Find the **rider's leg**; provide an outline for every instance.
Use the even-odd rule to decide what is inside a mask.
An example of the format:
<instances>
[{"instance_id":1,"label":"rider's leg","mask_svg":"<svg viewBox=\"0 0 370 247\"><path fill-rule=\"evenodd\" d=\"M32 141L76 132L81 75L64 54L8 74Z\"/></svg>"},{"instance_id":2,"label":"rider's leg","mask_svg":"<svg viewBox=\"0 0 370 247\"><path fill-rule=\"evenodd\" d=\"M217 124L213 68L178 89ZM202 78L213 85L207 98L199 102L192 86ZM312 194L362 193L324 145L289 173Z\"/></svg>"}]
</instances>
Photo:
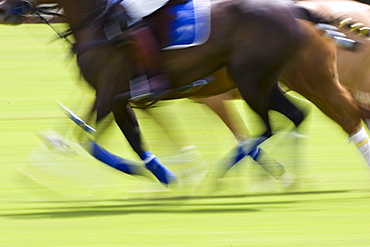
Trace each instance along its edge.
<instances>
[{"instance_id":1,"label":"rider's leg","mask_svg":"<svg viewBox=\"0 0 370 247\"><path fill-rule=\"evenodd\" d=\"M138 83L142 83L141 86L135 85L133 86L137 88L133 92L133 97L142 98L154 96L160 98L161 95L166 93L166 91L170 89L171 85L168 75L165 72L163 68L159 66L160 62L160 48L158 43L154 35L149 27L145 25L141 25L132 32L132 36L134 43L134 50L135 62L138 67L138 73L141 78ZM145 90L141 89L146 86ZM145 83L143 83L144 79Z\"/></svg>"}]
</instances>

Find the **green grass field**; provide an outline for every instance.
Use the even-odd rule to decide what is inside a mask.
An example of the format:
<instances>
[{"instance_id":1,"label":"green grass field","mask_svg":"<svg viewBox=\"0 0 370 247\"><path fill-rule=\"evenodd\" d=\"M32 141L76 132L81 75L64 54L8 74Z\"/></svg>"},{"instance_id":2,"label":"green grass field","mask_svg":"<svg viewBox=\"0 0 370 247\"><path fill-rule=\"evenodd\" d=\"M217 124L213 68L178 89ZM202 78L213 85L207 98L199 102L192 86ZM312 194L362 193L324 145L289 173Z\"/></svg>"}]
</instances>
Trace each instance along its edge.
<instances>
[{"instance_id":1,"label":"green grass field","mask_svg":"<svg viewBox=\"0 0 370 247\"><path fill-rule=\"evenodd\" d=\"M57 107L57 99L81 116L91 103L93 93L80 78L73 59L68 60L68 46L62 41L49 42L56 36L51 29L41 23L14 27L0 26L0 69L1 73L0 108L0 247L56 246L153 247L231 247L254 246L370 246L370 195L369 170L353 145L348 143L346 134L310 104L303 103L311 112L303 128L304 139L299 154L299 185L293 190L285 190L277 183L263 175L257 166L249 160L232 169L218 190L214 192L207 182L198 188L182 186L165 191L158 183L146 179L131 177L118 172L92 159L76 144L71 143L75 154L63 153L45 146L37 134L57 132L67 141L71 141L74 127ZM165 104L155 110L169 121L169 130L178 134L178 141L185 145L196 145L208 167L219 164L228 151L236 144L232 136L219 120L201 105L188 100L180 100ZM151 118L142 112L138 112L145 138L152 151L170 167L169 156L173 155L177 148ZM269 153L293 171L294 144L287 135L277 134L275 139L263 145ZM116 127L112 125L102 139L102 145L118 155L134 160L138 160ZM247 107L239 101L229 103L239 108L252 132L258 131L259 123ZM274 125L277 130L285 130L290 123L279 115L272 114ZM182 170L185 181L194 177L185 172L194 169L194 165Z\"/></svg>"}]
</instances>

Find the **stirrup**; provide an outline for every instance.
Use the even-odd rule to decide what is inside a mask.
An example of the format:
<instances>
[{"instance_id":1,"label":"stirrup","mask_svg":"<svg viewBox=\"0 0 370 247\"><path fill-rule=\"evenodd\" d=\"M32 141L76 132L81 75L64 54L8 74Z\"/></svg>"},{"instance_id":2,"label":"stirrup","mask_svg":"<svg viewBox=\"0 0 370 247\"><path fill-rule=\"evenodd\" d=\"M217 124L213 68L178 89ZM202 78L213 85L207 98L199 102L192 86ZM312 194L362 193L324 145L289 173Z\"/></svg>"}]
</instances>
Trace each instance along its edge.
<instances>
[{"instance_id":1,"label":"stirrup","mask_svg":"<svg viewBox=\"0 0 370 247\"><path fill-rule=\"evenodd\" d=\"M142 75L138 77L137 77L132 80L130 80L130 91L120 94L114 97L114 99L118 100L120 99L127 100L132 102L136 102L141 101L154 95L150 90L150 88L146 75Z\"/></svg>"}]
</instances>

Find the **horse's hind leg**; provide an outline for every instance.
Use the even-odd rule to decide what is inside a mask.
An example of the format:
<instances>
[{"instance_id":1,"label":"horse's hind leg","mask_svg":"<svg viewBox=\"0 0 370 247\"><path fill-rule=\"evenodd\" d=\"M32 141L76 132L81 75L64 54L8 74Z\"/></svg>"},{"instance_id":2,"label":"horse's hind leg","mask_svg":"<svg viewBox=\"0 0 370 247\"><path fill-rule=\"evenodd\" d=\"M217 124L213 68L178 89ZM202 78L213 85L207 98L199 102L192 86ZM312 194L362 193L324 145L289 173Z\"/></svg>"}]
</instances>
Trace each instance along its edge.
<instances>
[{"instance_id":1,"label":"horse's hind leg","mask_svg":"<svg viewBox=\"0 0 370 247\"><path fill-rule=\"evenodd\" d=\"M224 123L232 133L237 141L240 142L244 141L249 136L249 132L241 116L236 107L228 107L227 102L235 99L235 94L238 93L233 90L222 94L205 98L192 98L194 101L202 103L214 112Z\"/></svg>"},{"instance_id":2,"label":"horse's hind leg","mask_svg":"<svg viewBox=\"0 0 370 247\"><path fill-rule=\"evenodd\" d=\"M301 94L317 106L321 111L338 124L349 134L350 138L356 145L368 164L370 165L370 146L368 142L368 136L361 124L360 113L358 106L348 91L343 88L337 80L336 61L336 52L334 44L330 42L325 38L321 37L317 31L309 28L308 24L304 24L309 33L308 38L297 60L289 67L284 76L291 89Z\"/></svg>"}]
</instances>

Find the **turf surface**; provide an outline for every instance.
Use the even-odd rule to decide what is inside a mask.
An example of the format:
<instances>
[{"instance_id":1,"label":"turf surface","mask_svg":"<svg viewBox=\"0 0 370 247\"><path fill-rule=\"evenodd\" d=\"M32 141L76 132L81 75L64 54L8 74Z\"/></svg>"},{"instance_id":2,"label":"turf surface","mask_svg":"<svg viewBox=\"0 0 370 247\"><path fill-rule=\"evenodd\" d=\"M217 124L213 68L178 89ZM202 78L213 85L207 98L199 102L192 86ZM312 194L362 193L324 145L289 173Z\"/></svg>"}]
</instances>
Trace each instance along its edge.
<instances>
[{"instance_id":1,"label":"turf surface","mask_svg":"<svg viewBox=\"0 0 370 247\"><path fill-rule=\"evenodd\" d=\"M286 165L293 172L296 167L290 162L299 147L299 183L294 190L286 190L263 174L258 167L249 160L244 161L227 175L216 192L207 182L198 188L191 187L189 181L196 178L192 172L198 167L203 168L197 161L176 171L186 181L170 191L165 190L157 183L147 179L129 177L103 165L89 157L77 144L70 142L72 153L61 152L45 145L38 136L41 132L50 136L57 132L65 142L72 141L74 127L57 107L56 100L60 101L78 114L84 114L92 99L92 92L79 77L73 61L65 58L69 47L62 41L48 42L56 36L51 29L41 24L32 24L15 27L0 26L0 68L1 72L0 113L0 247L37 246L82 246L173 247L190 246L209 247L274 246L370 246L370 210L369 171L354 147L348 143L345 134L312 106L301 102L311 112L301 132L306 136L299 146L295 145L287 134L281 133L264 147L271 155ZM155 109L169 124L168 130L177 134L176 140L179 145L195 144L208 167L224 162L225 155L235 144L233 137L217 118L201 105L187 100L179 100ZM173 163L176 146L148 115L138 111L145 138L152 151L172 169L179 169ZM112 125L102 139L102 145L118 155L134 160L138 160L116 127ZM258 131L259 122L242 102L229 102L240 110L253 134ZM290 124L278 114L272 114L276 130L285 130Z\"/></svg>"}]
</instances>

